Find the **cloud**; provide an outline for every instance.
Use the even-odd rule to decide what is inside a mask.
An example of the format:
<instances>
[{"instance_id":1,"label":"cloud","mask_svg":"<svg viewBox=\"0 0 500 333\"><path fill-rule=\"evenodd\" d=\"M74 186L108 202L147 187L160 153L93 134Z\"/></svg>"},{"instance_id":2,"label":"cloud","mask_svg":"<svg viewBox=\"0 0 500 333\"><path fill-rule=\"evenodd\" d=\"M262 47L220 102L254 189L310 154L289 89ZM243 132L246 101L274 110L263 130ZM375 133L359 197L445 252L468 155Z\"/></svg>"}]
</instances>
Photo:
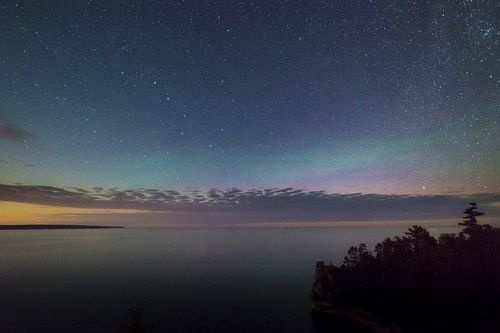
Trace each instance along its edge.
<instances>
[{"instance_id":1,"label":"cloud","mask_svg":"<svg viewBox=\"0 0 500 333\"><path fill-rule=\"evenodd\" d=\"M21 166L25 167L34 168L37 167L32 163L23 159L17 158L0 158L0 164L11 165Z\"/></svg>"},{"instance_id":2,"label":"cloud","mask_svg":"<svg viewBox=\"0 0 500 333\"><path fill-rule=\"evenodd\" d=\"M18 142L23 142L28 139L30 139L33 135L25 130L22 129L12 124L0 124L0 139Z\"/></svg>"},{"instance_id":3,"label":"cloud","mask_svg":"<svg viewBox=\"0 0 500 333\"><path fill-rule=\"evenodd\" d=\"M409 195L353 194L331 194L324 191L313 191L291 188L276 188L243 190L235 188L225 190L211 189L205 192L197 191L182 193L177 191L140 188L127 190L96 188L89 190L78 188L65 188L49 186L9 185L0 183L0 201L10 201L58 206L98 209L133 209L143 211L149 215L149 219L158 222L165 220L179 222L208 224L227 223L235 224L244 223L306 222L335 221L377 221L431 219L444 219L455 218L459 221L463 209L472 201L477 202L488 216L500 217L500 208L496 205L500 200L500 193L461 195L425 195L413 196Z\"/></svg>"},{"instance_id":4,"label":"cloud","mask_svg":"<svg viewBox=\"0 0 500 333\"><path fill-rule=\"evenodd\" d=\"M26 167L31 167L31 168L35 167L35 165L25 160L18 158L14 158L13 160L18 163Z\"/></svg>"}]
</instances>

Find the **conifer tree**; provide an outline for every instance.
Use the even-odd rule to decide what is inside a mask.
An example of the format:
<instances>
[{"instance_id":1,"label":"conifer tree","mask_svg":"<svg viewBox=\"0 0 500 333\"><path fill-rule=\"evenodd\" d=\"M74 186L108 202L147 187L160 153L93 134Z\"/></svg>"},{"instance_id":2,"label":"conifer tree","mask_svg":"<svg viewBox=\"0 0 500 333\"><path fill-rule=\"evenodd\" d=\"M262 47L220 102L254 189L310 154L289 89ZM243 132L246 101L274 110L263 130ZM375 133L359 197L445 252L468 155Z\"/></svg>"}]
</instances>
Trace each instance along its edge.
<instances>
[{"instance_id":1,"label":"conifer tree","mask_svg":"<svg viewBox=\"0 0 500 333\"><path fill-rule=\"evenodd\" d=\"M485 214L482 212L477 211L477 204L475 203L470 203L470 207L463 211L466 216L463 217L463 222L458 224L467 227L475 227L479 224L477 222L477 217L482 216Z\"/></svg>"}]
</instances>

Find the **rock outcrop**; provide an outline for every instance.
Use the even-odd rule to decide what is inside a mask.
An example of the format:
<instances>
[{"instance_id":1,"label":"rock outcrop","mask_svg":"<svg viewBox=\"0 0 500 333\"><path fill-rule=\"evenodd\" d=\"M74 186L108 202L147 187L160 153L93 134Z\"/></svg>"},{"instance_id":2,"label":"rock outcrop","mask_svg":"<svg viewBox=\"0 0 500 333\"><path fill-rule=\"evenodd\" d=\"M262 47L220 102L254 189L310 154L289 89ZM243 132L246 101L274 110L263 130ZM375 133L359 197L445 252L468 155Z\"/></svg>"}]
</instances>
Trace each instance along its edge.
<instances>
[{"instance_id":1,"label":"rock outcrop","mask_svg":"<svg viewBox=\"0 0 500 333\"><path fill-rule=\"evenodd\" d=\"M338 317L349 320L379 333L396 333L401 331L394 325L386 323L376 315L365 310L358 308L345 307L335 303L335 296L339 291L335 284L335 272L337 268L331 264L327 265L322 261L318 261L316 264L315 278L312 290L312 310L315 312Z\"/></svg>"}]
</instances>

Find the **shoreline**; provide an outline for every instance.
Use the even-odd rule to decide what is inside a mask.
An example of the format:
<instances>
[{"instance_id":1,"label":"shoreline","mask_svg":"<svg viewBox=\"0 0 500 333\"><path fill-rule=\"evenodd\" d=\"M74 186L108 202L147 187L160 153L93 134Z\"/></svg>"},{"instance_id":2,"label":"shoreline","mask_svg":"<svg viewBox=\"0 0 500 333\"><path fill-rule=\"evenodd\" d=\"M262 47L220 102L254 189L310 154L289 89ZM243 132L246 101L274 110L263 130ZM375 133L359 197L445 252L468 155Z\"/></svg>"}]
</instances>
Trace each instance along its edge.
<instances>
[{"instance_id":1,"label":"shoreline","mask_svg":"<svg viewBox=\"0 0 500 333\"><path fill-rule=\"evenodd\" d=\"M345 319L379 333L400 333L401 331L393 324L386 323L374 314L362 309L355 309L345 308L340 306L318 302L313 302L312 307L312 311L319 314L342 318Z\"/></svg>"},{"instance_id":2,"label":"shoreline","mask_svg":"<svg viewBox=\"0 0 500 333\"><path fill-rule=\"evenodd\" d=\"M106 226L84 225L62 225L54 224L56 225L38 224L32 224L30 225L0 225L0 230L39 230L62 229L114 229L125 228L121 226Z\"/></svg>"}]
</instances>

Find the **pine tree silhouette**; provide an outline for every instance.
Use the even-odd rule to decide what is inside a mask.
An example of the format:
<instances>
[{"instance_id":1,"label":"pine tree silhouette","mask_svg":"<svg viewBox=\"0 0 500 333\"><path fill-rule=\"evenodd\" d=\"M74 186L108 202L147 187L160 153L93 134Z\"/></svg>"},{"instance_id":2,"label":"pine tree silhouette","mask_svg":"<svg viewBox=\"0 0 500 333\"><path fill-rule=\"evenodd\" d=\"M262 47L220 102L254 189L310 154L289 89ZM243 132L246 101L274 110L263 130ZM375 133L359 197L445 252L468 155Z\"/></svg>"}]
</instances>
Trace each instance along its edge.
<instances>
[{"instance_id":1,"label":"pine tree silhouette","mask_svg":"<svg viewBox=\"0 0 500 333\"><path fill-rule=\"evenodd\" d=\"M463 217L463 222L458 224L467 227L475 227L478 225L476 216L477 217L482 216L485 214L482 212L477 211L477 204L475 203L470 203L470 207L465 210L463 213L467 215Z\"/></svg>"}]
</instances>

